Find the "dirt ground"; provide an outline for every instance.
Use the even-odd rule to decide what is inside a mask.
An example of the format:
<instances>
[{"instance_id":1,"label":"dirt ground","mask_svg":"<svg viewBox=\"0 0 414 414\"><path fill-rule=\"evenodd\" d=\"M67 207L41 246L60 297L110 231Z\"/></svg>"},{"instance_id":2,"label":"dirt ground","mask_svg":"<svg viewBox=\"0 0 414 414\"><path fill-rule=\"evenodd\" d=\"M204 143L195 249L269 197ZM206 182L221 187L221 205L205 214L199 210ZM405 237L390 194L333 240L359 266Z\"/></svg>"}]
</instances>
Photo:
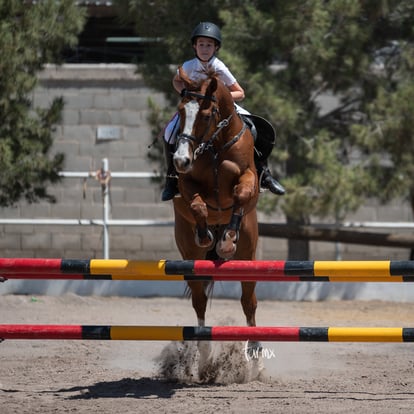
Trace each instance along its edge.
<instances>
[{"instance_id":1,"label":"dirt ground","mask_svg":"<svg viewBox=\"0 0 414 414\"><path fill-rule=\"evenodd\" d=\"M0 344L0 414L22 413L214 413L218 411L240 413L339 413L360 412L369 413L412 412L414 401L414 343L352 343L264 342L264 367L259 376L256 367L246 361L243 343L213 342L212 383L201 383L197 376L197 347L196 343L113 341L50 341L6 340ZM31 296L9 295L0 296L0 323L136 325L195 325L195 317L189 299L155 298L84 297L70 294L63 296ZM281 326L414 326L414 304L368 301L291 302L260 301L257 315L258 325ZM208 309L207 325L245 325L239 302L235 300L213 299Z\"/></svg>"}]
</instances>

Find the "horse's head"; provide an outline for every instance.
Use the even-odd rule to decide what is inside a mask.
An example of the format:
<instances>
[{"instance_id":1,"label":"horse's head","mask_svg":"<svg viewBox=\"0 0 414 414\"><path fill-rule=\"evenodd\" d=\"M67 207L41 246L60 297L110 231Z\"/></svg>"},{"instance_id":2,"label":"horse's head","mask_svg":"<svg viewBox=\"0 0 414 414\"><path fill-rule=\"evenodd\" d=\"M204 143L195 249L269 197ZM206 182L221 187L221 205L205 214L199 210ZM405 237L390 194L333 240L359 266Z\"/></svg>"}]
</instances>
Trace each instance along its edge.
<instances>
[{"instance_id":1,"label":"horse's head","mask_svg":"<svg viewBox=\"0 0 414 414\"><path fill-rule=\"evenodd\" d=\"M176 170L180 173L186 173L191 170L193 162L203 146L211 137L216 129L219 115L219 110L218 106L220 86L218 79L211 73L205 80L198 83L192 82L182 68L179 69L180 76L186 87L182 93L182 99L178 106L178 110L180 117L180 132L177 138L176 151L173 158Z\"/></svg>"}]
</instances>

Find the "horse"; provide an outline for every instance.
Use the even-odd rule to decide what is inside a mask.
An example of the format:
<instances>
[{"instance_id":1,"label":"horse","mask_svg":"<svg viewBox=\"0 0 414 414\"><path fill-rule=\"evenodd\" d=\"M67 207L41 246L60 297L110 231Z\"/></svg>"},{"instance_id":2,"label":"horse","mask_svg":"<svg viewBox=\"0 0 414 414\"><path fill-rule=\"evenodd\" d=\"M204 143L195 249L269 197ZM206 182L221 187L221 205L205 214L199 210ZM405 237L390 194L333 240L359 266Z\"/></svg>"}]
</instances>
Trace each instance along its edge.
<instances>
[{"instance_id":1,"label":"horse","mask_svg":"<svg viewBox=\"0 0 414 414\"><path fill-rule=\"evenodd\" d=\"M256 209L259 193L258 179L254 161L254 141L251 131L236 111L233 99L228 89L215 73L209 72L204 80L197 82L191 80L180 66L179 73L185 85L178 108L180 123L173 160L178 176L178 186L180 195L173 199L175 222L175 240L183 260L209 259L255 260L258 237L258 226ZM199 326L205 326L205 315L208 298L208 292L204 282L193 280L187 282ZM241 282L241 303L248 327L256 325L255 315L257 306L255 290L256 282Z\"/></svg>"}]
</instances>

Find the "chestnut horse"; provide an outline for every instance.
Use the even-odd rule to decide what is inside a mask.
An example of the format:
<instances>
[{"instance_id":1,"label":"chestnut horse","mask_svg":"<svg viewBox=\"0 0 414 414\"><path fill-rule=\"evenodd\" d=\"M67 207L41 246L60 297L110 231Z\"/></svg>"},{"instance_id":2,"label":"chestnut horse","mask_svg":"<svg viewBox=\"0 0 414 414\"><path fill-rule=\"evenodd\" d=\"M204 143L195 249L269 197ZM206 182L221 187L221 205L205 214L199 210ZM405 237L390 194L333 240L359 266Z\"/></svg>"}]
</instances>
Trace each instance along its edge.
<instances>
[{"instance_id":1,"label":"chestnut horse","mask_svg":"<svg viewBox=\"0 0 414 414\"><path fill-rule=\"evenodd\" d=\"M174 198L175 228L175 240L178 248L184 260L211 259L255 260L258 237L258 227L256 209L259 190L258 180L254 160L254 140L249 129L237 113L229 90L214 73L209 73L206 79L197 83L190 80L181 67L178 72L185 84L178 110L180 117L180 131L177 137L176 148L173 158L175 167L179 175L178 184L180 195ZM191 291L192 303L196 313L199 326L204 326L208 295L204 281L189 281L188 286ZM255 282L241 282L242 291L241 302L248 326L256 326L255 315L257 304L255 292Z\"/></svg>"}]
</instances>

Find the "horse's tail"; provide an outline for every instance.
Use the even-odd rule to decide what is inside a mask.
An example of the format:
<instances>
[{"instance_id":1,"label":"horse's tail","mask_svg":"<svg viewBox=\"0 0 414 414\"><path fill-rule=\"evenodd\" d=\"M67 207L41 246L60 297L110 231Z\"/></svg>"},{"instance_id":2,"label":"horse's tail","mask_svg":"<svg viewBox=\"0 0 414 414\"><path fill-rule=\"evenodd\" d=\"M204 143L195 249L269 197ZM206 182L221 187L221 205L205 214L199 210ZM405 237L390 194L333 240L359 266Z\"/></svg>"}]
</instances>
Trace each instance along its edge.
<instances>
[{"instance_id":1,"label":"horse's tail","mask_svg":"<svg viewBox=\"0 0 414 414\"><path fill-rule=\"evenodd\" d=\"M204 291L208 299L212 298L214 287L214 282L215 281L212 280L208 281L204 281L203 285L204 289ZM215 248L214 248L210 250L209 250L206 255L206 260L218 260L220 259L217 253ZM187 285L184 293L185 297L190 298L191 296L191 290Z\"/></svg>"},{"instance_id":2,"label":"horse's tail","mask_svg":"<svg viewBox=\"0 0 414 414\"><path fill-rule=\"evenodd\" d=\"M209 299L213 296L214 281L204 281L203 283L204 291L208 299ZM184 292L184 296L187 298L191 298L191 290L188 285L187 285Z\"/></svg>"}]
</instances>

